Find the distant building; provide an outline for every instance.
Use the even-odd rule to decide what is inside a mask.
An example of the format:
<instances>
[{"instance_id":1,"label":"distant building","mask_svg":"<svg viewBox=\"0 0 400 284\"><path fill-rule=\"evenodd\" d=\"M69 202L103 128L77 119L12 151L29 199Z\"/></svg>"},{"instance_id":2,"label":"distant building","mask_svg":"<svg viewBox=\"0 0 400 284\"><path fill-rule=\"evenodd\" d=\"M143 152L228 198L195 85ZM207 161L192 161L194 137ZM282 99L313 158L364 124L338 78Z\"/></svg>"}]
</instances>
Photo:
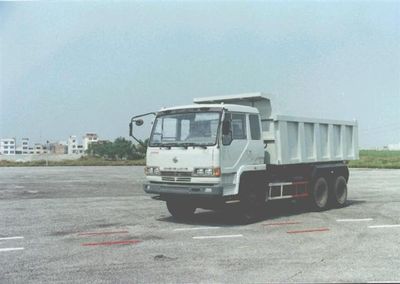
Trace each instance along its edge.
<instances>
[{"instance_id":1,"label":"distant building","mask_svg":"<svg viewBox=\"0 0 400 284\"><path fill-rule=\"evenodd\" d=\"M388 150L400 150L400 143L396 144L389 144L387 147Z\"/></svg>"},{"instance_id":2,"label":"distant building","mask_svg":"<svg viewBox=\"0 0 400 284\"><path fill-rule=\"evenodd\" d=\"M77 154L84 154L84 150L85 151L83 147L83 145L78 145L77 148L77 152L76 150Z\"/></svg>"},{"instance_id":3,"label":"distant building","mask_svg":"<svg viewBox=\"0 0 400 284\"><path fill-rule=\"evenodd\" d=\"M66 154L68 150L67 146L61 143L50 143L49 146L49 152L52 154L58 155L62 154Z\"/></svg>"},{"instance_id":4,"label":"distant building","mask_svg":"<svg viewBox=\"0 0 400 284\"><path fill-rule=\"evenodd\" d=\"M67 154L77 154L77 139L75 135L71 135L68 140L67 145Z\"/></svg>"},{"instance_id":5,"label":"distant building","mask_svg":"<svg viewBox=\"0 0 400 284\"><path fill-rule=\"evenodd\" d=\"M22 154L30 154L29 147L29 138L22 138L22 150L21 148Z\"/></svg>"},{"instance_id":6,"label":"distant building","mask_svg":"<svg viewBox=\"0 0 400 284\"><path fill-rule=\"evenodd\" d=\"M39 155L47 153L47 152L44 146L43 145L39 143L35 143L34 146L34 154Z\"/></svg>"},{"instance_id":7,"label":"distant building","mask_svg":"<svg viewBox=\"0 0 400 284\"><path fill-rule=\"evenodd\" d=\"M98 137L96 133L86 133L84 137L83 138L83 149L84 151L88 150L89 144L98 142Z\"/></svg>"},{"instance_id":8,"label":"distant building","mask_svg":"<svg viewBox=\"0 0 400 284\"><path fill-rule=\"evenodd\" d=\"M4 139L0 139L0 154L3 155L15 155L16 151L16 139L14 138L2 138Z\"/></svg>"},{"instance_id":9,"label":"distant building","mask_svg":"<svg viewBox=\"0 0 400 284\"><path fill-rule=\"evenodd\" d=\"M68 141L63 141L50 143L48 140L46 144L38 143L31 144L29 138L22 138L20 144L19 142L17 146L17 142L15 138L0 138L0 155L40 155L48 153L56 155L69 154L83 155L88 148L91 143L99 143L98 137L96 133L86 133L83 137L82 144L79 143L76 135L71 135L68 139Z\"/></svg>"},{"instance_id":10,"label":"distant building","mask_svg":"<svg viewBox=\"0 0 400 284\"><path fill-rule=\"evenodd\" d=\"M22 154L22 146L20 145L16 145L15 155L16 154L17 155Z\"/></svg>"},{"instance_id":11,"label":"distant building","mask_svg":"<svg viewBox=\"0 0 400 284\"><path fill-rule=\"evenodd\" d=\"M71 155L72 154L83 154L84 152L84 150L83 145L79 145L77 139L78 138L74 135L71 135L68 140L67 145L67 153Z\"/></svg>"}]
</instances>

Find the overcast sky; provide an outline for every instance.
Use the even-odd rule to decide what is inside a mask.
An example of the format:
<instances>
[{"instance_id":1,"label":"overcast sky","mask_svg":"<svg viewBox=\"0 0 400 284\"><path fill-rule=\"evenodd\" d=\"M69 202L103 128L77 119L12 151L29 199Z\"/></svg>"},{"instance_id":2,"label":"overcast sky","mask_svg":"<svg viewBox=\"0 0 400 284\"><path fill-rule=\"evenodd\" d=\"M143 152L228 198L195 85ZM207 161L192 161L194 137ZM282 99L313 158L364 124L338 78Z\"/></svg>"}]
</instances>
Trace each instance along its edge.
<instances>
[{"instance_id":1,"label":"overcast sky","mask_svg":"<svg viewBox=\"0 0 400 284\"><path fill-rule=\"evenodd\" d=\"M72 2L54 3L34 2L0 3L0 75L1 85L0 108L0 137L30 137L33 142L64 140L71 134L81 136L86 132L97 132L101 138L113 139L119 136L127 136L127 126L131 116L163 107L191 103L193 97L221 95L258 91L272 94L280 100L281 109L277 109L277 113L326 118L359 120L360 147L371 147L400 142L400 1L386 2L280 2L232 3L195 2L185 3Z\"/></svg>"}]
</instances>

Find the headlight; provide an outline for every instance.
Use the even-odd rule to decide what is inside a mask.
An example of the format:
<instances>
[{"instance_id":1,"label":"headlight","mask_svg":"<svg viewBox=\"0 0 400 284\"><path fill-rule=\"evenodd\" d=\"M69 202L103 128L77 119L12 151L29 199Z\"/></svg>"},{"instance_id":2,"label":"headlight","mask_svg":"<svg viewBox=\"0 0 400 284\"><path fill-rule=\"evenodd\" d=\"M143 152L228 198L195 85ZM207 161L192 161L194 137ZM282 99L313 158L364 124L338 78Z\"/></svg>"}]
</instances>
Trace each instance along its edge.
<instances>
[{"instance_id":1,"label":"headlight","mask_svg":"<svg viewBox=\"0 0 400 284\"><path fill-rule=\"evenodd\" d=\"M207 176L211 177L213 176L217 177L221 176L221 173L220 168L195 168L193 172L193 176Z\"/></svg>"},{"instance_id":2,"label":"headlight","mask_svg":"<svg viewBox=\"0 0 400 284\"><path fill-rule=\"evenodd\" d=\"M148 175L160 175L160 171L159 167L145 167L145 174Z\"/></svg>"},{"instance_id":3,"label":"headlight","mask_svg":"<svg viewBox=\"0 0 400 284\"><path fill-rule=\"evenodd\" d=\"M153 172L153 168L151 167L145 167L144 169L145 175L151 175Z\"/></svg>"}]
</instances>

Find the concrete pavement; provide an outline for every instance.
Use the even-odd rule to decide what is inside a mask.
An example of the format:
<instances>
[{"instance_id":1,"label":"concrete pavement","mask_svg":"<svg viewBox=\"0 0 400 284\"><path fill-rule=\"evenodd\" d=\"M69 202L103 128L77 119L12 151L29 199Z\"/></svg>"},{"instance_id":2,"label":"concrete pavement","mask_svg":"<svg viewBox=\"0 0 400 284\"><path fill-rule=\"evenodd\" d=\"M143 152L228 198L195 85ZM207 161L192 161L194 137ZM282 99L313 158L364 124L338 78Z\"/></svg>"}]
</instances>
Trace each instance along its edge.
<instances>
[{"instance_id":1,"label":"concrete pavement","mask_svg":"<svg viewBox=\"0 0 400 284\"><path fill-rule=\"evenodd\" d=\"M400 170L351 170L349 185L348 207L321 212L310 212L301 205L288 202L271 203L264 220L250 225L238 225L229 213L198 210L194 220L184 223L175 221L169 214L163 201L154 201L142 191L143 167L51 167L47 168L0 168L0 283L53 282L95 283L216 282L351 282L400 281Z\"/></svg>"}]
</instances>

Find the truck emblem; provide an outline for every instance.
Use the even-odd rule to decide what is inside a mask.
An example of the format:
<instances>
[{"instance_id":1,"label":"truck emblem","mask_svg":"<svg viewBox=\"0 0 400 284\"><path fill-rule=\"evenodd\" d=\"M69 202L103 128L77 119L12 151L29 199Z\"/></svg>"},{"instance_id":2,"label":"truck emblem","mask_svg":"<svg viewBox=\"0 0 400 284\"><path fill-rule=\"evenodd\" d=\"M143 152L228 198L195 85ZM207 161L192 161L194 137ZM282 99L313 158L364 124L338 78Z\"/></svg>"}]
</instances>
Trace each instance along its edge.
<instances>
[{"instance_id":1,"label":"truck emblem","mask_svg":"<svg viewBox=\"0 0 400 284\"><path fill-rule=\"evenodd\" d=\"M174 163L177 163L178 161L177 157L174 157L173 160Z\"/></svg>"}]
</instances>

